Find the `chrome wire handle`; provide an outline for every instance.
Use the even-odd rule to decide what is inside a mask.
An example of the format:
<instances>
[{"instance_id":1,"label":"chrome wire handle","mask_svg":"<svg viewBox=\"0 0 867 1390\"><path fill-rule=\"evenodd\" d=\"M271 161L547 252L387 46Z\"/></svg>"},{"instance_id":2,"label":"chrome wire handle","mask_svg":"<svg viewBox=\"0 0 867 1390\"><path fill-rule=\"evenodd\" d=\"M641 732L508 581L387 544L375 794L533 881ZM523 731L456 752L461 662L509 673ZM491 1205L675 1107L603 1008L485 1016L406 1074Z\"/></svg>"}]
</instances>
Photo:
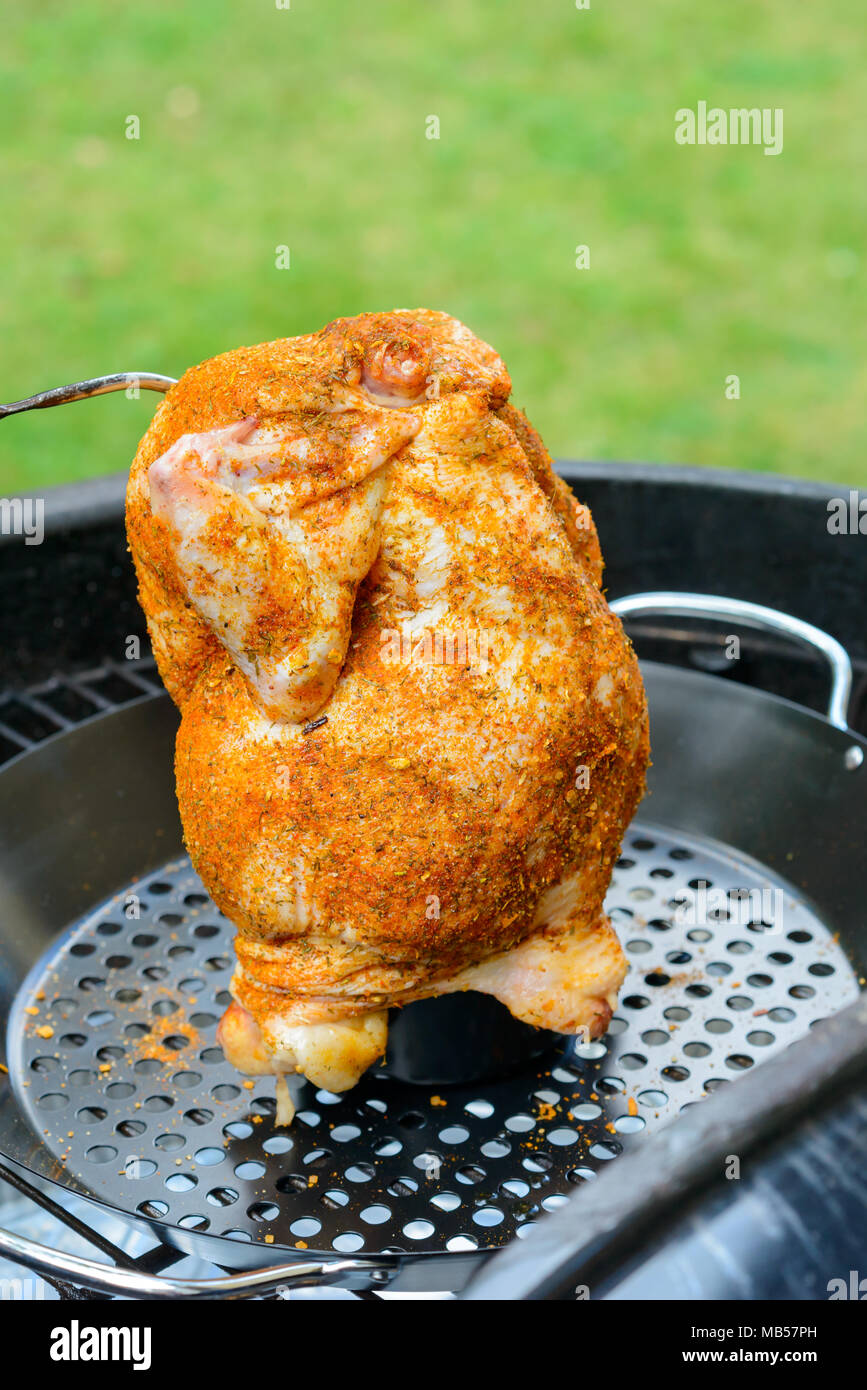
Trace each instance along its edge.
<instances>
[{"instance_id":1,"label":"chrome wire handle","mask_svg":"<svg viewBox=\"0 0 867 1390\"><path fill-rule=\"evenodd\" d=\"M0 418L36 409L44 409L70 402L134 387L164 393L176 382L175 378L149 372L123 372L90 379L47 390L19 401L0 405Z\"/></svg>"},{"instance_id":2,"label":"chrome wire handle","mask_svg":"<svg viewBox=\"0 0 867 1390\"><path fill-rule=\"evenodd\" d=\"M697 616L718 620L737 622L754 629L776 632L818 650L825 656L831 671L831 687L826 716L833 726L845 732L848 728L847 714L853 676L851 660L842 644L822 630L796 617L768 607L747 601L688 592L656 591L636 594L612 601L609 607L622 619L635 616L656 615L684 617Z\"/></svg>"},{"instance_id":3,"label":"chrome wire handle","mask_svg":"<svg viewBox=\"0 0 867 1390\"><path fill-rule=\"evenodd\" d=\"M88 1289L135 1299L237 1298L275 1290L340 1284L368 1288L386 1285L398 1262L388 1258L297 1261L214 1278L191 1279L162 1274L156 1275L135 1269L113 1267L82 1256L57 1251L11 1232L0 1229L0 1252L7 1258L41 1273L69 1280Z\"/></svg>"}]
</instances>

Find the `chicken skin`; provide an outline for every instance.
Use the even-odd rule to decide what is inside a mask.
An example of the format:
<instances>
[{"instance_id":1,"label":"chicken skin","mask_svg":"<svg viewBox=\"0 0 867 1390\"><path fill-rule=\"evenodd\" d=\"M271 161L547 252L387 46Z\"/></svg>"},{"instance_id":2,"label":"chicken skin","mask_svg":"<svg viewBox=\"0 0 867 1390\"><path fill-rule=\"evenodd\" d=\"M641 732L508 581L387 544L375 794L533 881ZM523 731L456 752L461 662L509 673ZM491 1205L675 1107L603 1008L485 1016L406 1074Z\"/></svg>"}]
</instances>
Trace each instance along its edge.
<instances>
[{"instance_id":1,"label":"chicken skin","mask_svg":"<svg viewBox=\"0 0 867 1390\"><path fill-rule=\"evenodd\" d=\"M491 993L523 1021L567 1034L604 1032L625 973L625 959L602 906L624 831L642 794L648 750L645 698L634 653L600 591L602 561L592 518L555 474L542 441L508 400L511 380L497 354L446 313L404 310L335 321L317 334L232 351L190 370L169 392L139 448L130 476L126 521L156 661L182 716L176 751L177 792L187 847L207 890L238 929L232 1003L219 1029L223 1049L240 1071L282 1075L296 1071L331 1091L347 1090L386 1049L388 1009L460 989Z\"/></svg>"}]
</instances>

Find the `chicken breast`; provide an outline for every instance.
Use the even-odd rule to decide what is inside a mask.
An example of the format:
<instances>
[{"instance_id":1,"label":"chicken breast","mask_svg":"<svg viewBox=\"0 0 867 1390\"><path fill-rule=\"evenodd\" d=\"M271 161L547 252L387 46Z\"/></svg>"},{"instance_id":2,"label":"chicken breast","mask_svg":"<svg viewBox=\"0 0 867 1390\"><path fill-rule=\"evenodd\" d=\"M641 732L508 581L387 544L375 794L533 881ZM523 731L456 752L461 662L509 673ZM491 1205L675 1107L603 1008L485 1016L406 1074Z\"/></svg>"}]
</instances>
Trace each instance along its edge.
<instances>
[{"instance_id":1,"label":"chicken breast","mask_svg":"<svg viewBox=\"0 0 867 1390\"><path fill-rule=\"evenodd\" d=\"M447 314L403 310L336 321L317 334L234 351L193 368L169 393L140 446L128 483L128 532L157 663L182 715L176 758L178 800L190 855L210 894L238 929L234 998L220 1028L225 1053L243 1072L301 1072L332 1091L347 1089L386 1048L388 1008L466 988L491 993L526 1022L571 1034L604 1032L625 973L625 960L602 906L622 837L642 793L649 748L645 702L635 654L601 593L601 555L591 516L556 475L539 437L509 401L510 379L497 353Z\"/></svg>"}]
</instances>

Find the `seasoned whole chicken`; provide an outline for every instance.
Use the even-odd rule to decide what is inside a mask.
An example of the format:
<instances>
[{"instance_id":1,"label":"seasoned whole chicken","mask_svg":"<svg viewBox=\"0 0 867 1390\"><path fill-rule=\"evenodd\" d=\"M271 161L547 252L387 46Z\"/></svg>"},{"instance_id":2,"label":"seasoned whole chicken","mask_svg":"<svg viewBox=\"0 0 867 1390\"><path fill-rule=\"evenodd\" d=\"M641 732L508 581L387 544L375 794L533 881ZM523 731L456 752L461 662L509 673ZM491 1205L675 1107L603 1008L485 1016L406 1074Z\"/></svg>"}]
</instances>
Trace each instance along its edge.
<instances>
[{"instance_id":1,"label":"seasoned whole chicken","mask_svg":"<svg viewBox=\"0 0 867 1390\"><path fill-rule=\"evenodd\" d=\"M386 1050L388 1008L451 991L480 990L498 997L521 1021L567 1034L604 1032L625 973L624 956L602 906L622 837L642 793L649 748L644 692L632 648L601 593L601 557L592 518L555 474L540 438L509 401L510 379L497 353L445 313L404 310L335 321L319 333L232 351L192 369L170 390L136 454L127 495L128 534L158 668L182 715L176 750L177 793L188 851L213 900L237 927L237 965L219 1038L229 1059L245 1073L301 1073L332 1092L347 1089Z\"/></svg>"}]
</instances>

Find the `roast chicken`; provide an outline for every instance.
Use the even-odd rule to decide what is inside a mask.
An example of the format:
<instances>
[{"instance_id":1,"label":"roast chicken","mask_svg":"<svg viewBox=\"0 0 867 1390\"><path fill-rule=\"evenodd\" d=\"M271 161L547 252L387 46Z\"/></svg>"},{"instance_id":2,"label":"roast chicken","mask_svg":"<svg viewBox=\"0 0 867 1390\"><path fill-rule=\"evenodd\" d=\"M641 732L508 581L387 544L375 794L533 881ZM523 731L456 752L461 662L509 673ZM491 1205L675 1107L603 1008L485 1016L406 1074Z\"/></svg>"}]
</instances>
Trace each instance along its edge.
<instances>
[{"instance_id":1,"label":"roast chicken","mask_svg":"<svg viewBox=\"0 0 867 1390\"><path fill-rule=\"evenodd\" d=\"M529 1025L592 1038L605 1030L625 973L625 958L602 906L622 837L642 793L649 751L645 699L635 654L601 592L602 559L592 518L555 473L542 441L509 399L511 382L500 356L450 315L422 309L338 319L318 333L231 351L193 368L170 390L139 447L128 488L128 533L156 662L182 715L176 749L177 795L189 854L212 898L237 928L233 999L219 1027L224 1053L242 1073L300 1074L330 1091L346 1090L386 1051L388 1011L422 998L468 989L488 992Z\"/></svg>"}]
</instances>

